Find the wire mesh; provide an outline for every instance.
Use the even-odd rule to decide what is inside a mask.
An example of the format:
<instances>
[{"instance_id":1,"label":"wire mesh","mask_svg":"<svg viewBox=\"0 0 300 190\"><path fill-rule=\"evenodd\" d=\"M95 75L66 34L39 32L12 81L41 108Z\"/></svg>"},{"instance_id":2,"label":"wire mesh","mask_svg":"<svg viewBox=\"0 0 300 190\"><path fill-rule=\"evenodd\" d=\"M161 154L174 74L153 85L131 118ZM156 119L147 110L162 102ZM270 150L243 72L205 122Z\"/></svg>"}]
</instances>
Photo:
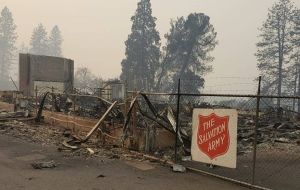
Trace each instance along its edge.
<instances>
[{"instance_id":1,"label":"wire mesh","mask_svg":"<svg viewBox=\"0 0 300 190\"><path fill-rule=\"evenodd\" d=\"M130 124L136 123L136 127L145 130L146 141L145 152L151 152L157 156L164 156L165 158L174 159L174 143L168 147L163 149L156 145L161 144L171 139L158 139L160 129L166 130L171 134L168 138L176 139L174 135L176 128L176 117L179 113L179 127L180 137L178 149L179 157L183 162L184 165L222 176L245 182L252 183L253 177L252 175L255 169L254 183L258 185L275 189L297 189L300 185L299 179L300 177L300 126L299 119L300 101L296 98L283 98L269 97L267 96L260 98L260 106L258 122L257 136L256 159L253 156L254 150L257 101L258 96L254 95L247 96L226 94L227 96L218 93L203 96L198 90L192 91L192 81L182 81L182 86L186 87L181 89L179 108L179 112L177 114L177 102L178 96L176 87L170 94L164 93L143 93L137 97L137 106L132 114L136 114L136 121ZM237 169L232 169L209 165L197 162L187 161L186 156L190 156L190 144L192 133L192 113L194 108L212 108L216 109L221 108L235 109L238 111L237 158ZM98 118L105 110L107 105L96 97L78 97L65 94L58 96L49 96L45 104L51 107L55 101L63 111L68 111L79 116ZM126 109L121 108L119 112L114 114L119 114L120 123L124 122L124 115L126 115ZM135 93L127 94L128 104L133 98ZM74 107L67 108L68 98L74 103ZM256 94L255 89L253 88L248 94ZM117 118L113 114L110 118ZM256 167L253 168L254 161Z\"/></svg>"},{"instance_id":2,"label":"wire mesh","mask_svg":"<svg viewBox=\"0 0 300 190\"><path fill-rule=\"evenodd\" d=\"M231 98L229 93L226 97L219 94L213 95L204 96L199 95L180 95L179 125L181 134L185 134L190 140L192 133L192 113L194 108L228 108L238 110L237 169L232 169L221 167L190 161L186 161L189 154L188 146L181 143L178 151L185 166L191 167L215 174L231 178L243 182L252 183L254 170L253 165L255 161L255 167L254 184L274 189L298 189L300 184L298 180L300 171L300 148L299 144L300 134L299 121L300 115L298 112L298 99L293 97L287 98L280 98L280 108L277 103L278 98L270 98L266 97L260 98L259 104L260 108L258 121L256 159L253 158L254 151L255 135L256 105L258 96L254 95L250 97L242 96L238 97L234 94ZM158 95L161 97L153 96L150 100L154 102L158 99L161 105L172 107L175 116L177 115L176 108L177 95L170 96L164 95Z\"/></svg>"},{"instance_id":3,"label":"wire mesh","mask_svg":"<svg viewBox=\"0 0 300 190\"><path fill-rule=\"evenodd\" d=\"M258 138L256 166L256 183L274 189L299 189L300 167L300 150L299 141L300 135L299 118L300 114L296 108L298 100L291 98L278 99L274 98L263 98L261 104L265 106L261 110L258 129ZM280 101L280 107L277 106L278 100Z\"/></svg>"}]
</instances>

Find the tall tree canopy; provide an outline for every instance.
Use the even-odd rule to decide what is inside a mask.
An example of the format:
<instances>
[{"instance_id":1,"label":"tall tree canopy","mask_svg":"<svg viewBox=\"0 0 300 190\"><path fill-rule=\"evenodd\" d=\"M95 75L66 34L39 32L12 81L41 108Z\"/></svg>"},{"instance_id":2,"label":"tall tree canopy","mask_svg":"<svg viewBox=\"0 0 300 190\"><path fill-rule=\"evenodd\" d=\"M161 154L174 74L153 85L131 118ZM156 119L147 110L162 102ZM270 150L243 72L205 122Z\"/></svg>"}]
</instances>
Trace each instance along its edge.
<instances>
[{"instance_id":1,"label":"tall tree canopy","mask_svg":"<svg viewBox=\"0 0 300 190\"><path fill-rule=\"evenodd\" d=\"M210 54L217 44L216 38L217 34L214 30L213 26L210 22L210 18L202 13L195 13L189 15L187 18L181 17L176 20L171 22L171 28L169 33L165 35L167 42L164 48L163 59L162 58L161 68L158 75L158 79L156 87L157 90L163 88L164 90L171 91L175 91L174 81L176 81L180 78L185 83L182 86L183 91L196 93L200 91L200 88L204 86L204 75L212 70L212 68L209 64L214 59Z\"/></svg>"},{"instance_id":2,"label":"tall tree canopy","mask_svg":"<svg viewBox=\"0 0 300 190\"><path fill-rule=\"evenodd\" d=\"M292 38L292 34L294 29L293 24L293 19L296 13L295 5L289 0L278 0L269 10L267 18L263 25L260 29L260 33L259 37L260 41L257 44L257 51L256 55L258 63L258 68L263 76L263 88L265 92L272 93L276 91L277 95L281 95L283 87L283 82L286 77L287 72L290 61L291 55L293 49ZM277 106L280 107L280 99L277 99Z\"/></svg>"},{"instance_id":3,"label":"tall tree canopy","mask_svg":"<svg viewBox=\"0 0 300 190\"><path fill-rule=\"evenodd\" d=\"M152 16L152 12L150 0L141 0L138 4L138 6L134 16L131 19L132 23L131 33L125 43L126 49L125 53L126 57L122 62L122 70L121 79L127 82L128 89L138 89L149 90L153 89L155 82L155 74L159 66L160 50L160 37L155 25L156 18Z\"/></svg>"},{"instance_id":4,"label":"tall tree canopy","mask_svg":"<svg viewBox=\"0 0 300 190\"><path fill-rule=\"evenodd\" d=\"M62 57L62 51L61 47L63 40L61 33L61 32L58 26L56 24L51 31L49 39L49 53L51 56Z\"/></svg>"},{"instance_id":5,"label":"tall tree canopy","mask_svg":"<svg viewBox=\"0 0 300 190\"><path fill-rule=\"evenodd\" d=\"M46 30L42 24L39 24L33 31L33 33L31 37L30 46L31 46L30 51L30 53L38 55L49 55L49 52L48 39Z\"/></svg>"},{"instance_id":6,"label":"tall tree canopy","mask_svg":"<svg viewBox=\"0 0 300 190\"><path fill-rule=\"evenodd\" d=\"M1 10L0 23L0 78L1 82L0 82L2 85L9 81L10 66L12 65L15 54L14 55L16 48L15 44L17 39L16 26L13 19L12 14L7 7L4 7L2 11Z\"/></svg>"}]
</instances>

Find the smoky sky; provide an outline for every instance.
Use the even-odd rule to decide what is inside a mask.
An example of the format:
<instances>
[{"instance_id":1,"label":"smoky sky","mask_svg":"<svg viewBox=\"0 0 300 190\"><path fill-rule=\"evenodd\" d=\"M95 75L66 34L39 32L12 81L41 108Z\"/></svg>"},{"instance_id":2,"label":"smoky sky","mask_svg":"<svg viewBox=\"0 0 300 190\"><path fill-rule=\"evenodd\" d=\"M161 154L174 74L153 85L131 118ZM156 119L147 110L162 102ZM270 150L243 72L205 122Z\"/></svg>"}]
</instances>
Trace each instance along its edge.
<instances>
[{"instance_id":1,"label":"smoky sky","mask_svg":"<svg viewBox=\"0 0 300 190\"><path fill-rule=\"evenodd\" d=\"M124 43L131 29L131 23L130 18L133 16L136 9L138 0L25 0L0 0L0 9L6 6L12 11L15 22L18 27L17 30L19 37L18 42L18 46L22 43L29 45L30 38L33 28L40 23L44 24L49 33L53 25L58 25L61 30L64 39L63 46L63 56L75 60L75 67L85 66L90 68L95 75L105 78L110 78L119 76L121 69L121 61L124 57L125 47ZM157 29L160 33L163 45L165 41L163 37L168 31L170 27L170 20L182 16L186 16L190 13L201 12L208 15L218 34L217 38L220 43L212 53L216 58L212 64L214 71L206 76L206 90L241 90L239 91L255 90L255 82L252 80L260 74L256 68L257 62L254 54L256 50L255 44L258 40L257 37L259 34L258 29L266 18L268 10L276 0L152 0L152 6L153 14L157 19ZM300 9L300 0L294 0L294 2Z\"/></svg>"}]
</instances>

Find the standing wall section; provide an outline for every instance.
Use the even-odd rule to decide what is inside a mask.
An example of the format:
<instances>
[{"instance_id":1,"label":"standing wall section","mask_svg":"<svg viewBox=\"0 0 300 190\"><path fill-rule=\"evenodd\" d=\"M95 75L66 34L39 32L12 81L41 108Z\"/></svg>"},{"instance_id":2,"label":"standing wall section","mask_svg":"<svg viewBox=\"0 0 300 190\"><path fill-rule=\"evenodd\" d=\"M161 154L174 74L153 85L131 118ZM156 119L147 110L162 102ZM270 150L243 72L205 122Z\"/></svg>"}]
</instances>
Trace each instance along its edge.
<instances>
[{"instance_id":1,"label":"standing wall section","mask_svg":"<svg viewBox=\"0 0 300 190\"><path fill-rule=\"evenodd\" d=\"M45 56L26 54L20 54L19 60L20 90L27 96L33 96L35 87L34 86L34 81L45 82L45 84L50 82L63 83L64 85L64 91L71 92L73 88L74 72L74 61L69 59L61 58L57 57Z\"/></svg>"}]
</instances>

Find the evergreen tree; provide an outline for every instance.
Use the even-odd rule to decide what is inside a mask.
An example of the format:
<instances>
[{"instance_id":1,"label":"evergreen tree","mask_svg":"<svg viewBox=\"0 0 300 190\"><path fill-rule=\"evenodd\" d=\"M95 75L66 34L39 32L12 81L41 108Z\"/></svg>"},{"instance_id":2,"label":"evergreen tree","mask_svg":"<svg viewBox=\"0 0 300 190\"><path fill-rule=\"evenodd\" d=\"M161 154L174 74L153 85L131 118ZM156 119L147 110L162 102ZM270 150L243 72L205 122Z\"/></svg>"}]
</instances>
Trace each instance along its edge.
<instances>
[{"instance_id":1,"label":"evergreen tree","mask_svg":"<svg viewBox=\"0 0 300 190\"><path fill-rule=\"evenodd\" d=\"M169 33L165 35L167 42L166 46L164 48L164 56L158 77L157 86L157 90L162 87L164 91L175 91L176 87L174 84L180 78L184 84L182 86L182 91L193 93L198 93L200 89L204 86L204 75L212 70L212 68L209 64L214 59L210 54L217 44L216 38L217 34L214 30L214 26L210 24L210 18L204 14L200 13L189 14L187 19L181 17L176 20L171 22L171 28Z\"/></svg>"},{"instance_id":2,"label":"evergreen tree","mask_svg":"<svg viewBox=\"0 0 300 190\"><path fill-rule=\"evenodd\" d=\"M283 83L287 75L287 69L289 64L292 51L293 48L291 35L293 30L293 19L296 10L293 4L290 0L280 0L274 4L270 10L269 8L268 16L262 27L260 28L260 32L261 32L259 36L260 40L257 44L258 49L256 55L258 63L258 68L263 76L263 87L266 92L271 93L275 93L279 96L282 95ZM277 107L280 107L280 99L277 99Z\"/></svg>"},{"instance_id":3,"label":"evergreen tree","mask_svg":"<svg viewBox=\"0 0 300 190\"><path fill-rule=\"evenodd\" d=\"M61 46L63 41L62 37L61 32L58 27L57 25L55 26L54 26L51 32L49 39L49 52L51 56L62 57L62 51Z\"/></svg>"},{"instance_id":4,"label":"evergreen tree","mask_svg":"<svg viewBox=\"0 0 300 190\"><path fill-rule=\"evenodd\" d=\"M16 28L16 26L13 19L12 14L7 7L3 7L5 8L1 11L0 24L0 78L1 82L0 82L3 86L5 83L6 85L9 80L9 78L10 68L13 63L13 60L15 56L15 49L16 51L15 43L17 39Z\"/></svg>"},{"instance_id":5,"label":"evergreen tree","mask_svg":"<svg viewBox=\"0 0 300 190\"><path fill-rule=\"evenodd\" d=\"M153 89L155 82L155 78L156 72L159 66L160 50L160 39L158 31L156 29L156 23L155 25L156 18L152 16L152 12L150 0L141 0L138 4L138 6L134 16L131 19L132 23L131 33L125 43L126 47L126 58L122 62L122 70L121 79L127 82L127 85L130 90L137 89L149 90Z\"/></svg>"},{"instance_id":6,"label":"evergreen tree","mask_svg":"<svg viewBox=\"0 0 300 190\"><path fill-rule=\"evenodd\" d=\"M294 19L294 27L292 33L292 34L293 52L291 57L292 59L292 65L290 71L292 78L294 78L294 79L293 83L292 81L293 87L288 87L294 91L294 95L300 96L300 9L297 9L293 21ZM297 110L300 114L300 100L298 100L297 104ZM295 105L296 101L294 99L293 106L293 110L295 110Z\"/></svg>"},{"instance_id":7,"label":"evergreen tree","mask_svg":"<svg viewBox=\"0 0 300 190\"><path fill-rule=\"evenodd\" d=\"M47 33L43 25L41 24L39 24L34 30L31 39L30 44L31 48L30 49L30 53L38 55L49 55L49 51L48 42Z\"/></svg>"}]
</instances>

